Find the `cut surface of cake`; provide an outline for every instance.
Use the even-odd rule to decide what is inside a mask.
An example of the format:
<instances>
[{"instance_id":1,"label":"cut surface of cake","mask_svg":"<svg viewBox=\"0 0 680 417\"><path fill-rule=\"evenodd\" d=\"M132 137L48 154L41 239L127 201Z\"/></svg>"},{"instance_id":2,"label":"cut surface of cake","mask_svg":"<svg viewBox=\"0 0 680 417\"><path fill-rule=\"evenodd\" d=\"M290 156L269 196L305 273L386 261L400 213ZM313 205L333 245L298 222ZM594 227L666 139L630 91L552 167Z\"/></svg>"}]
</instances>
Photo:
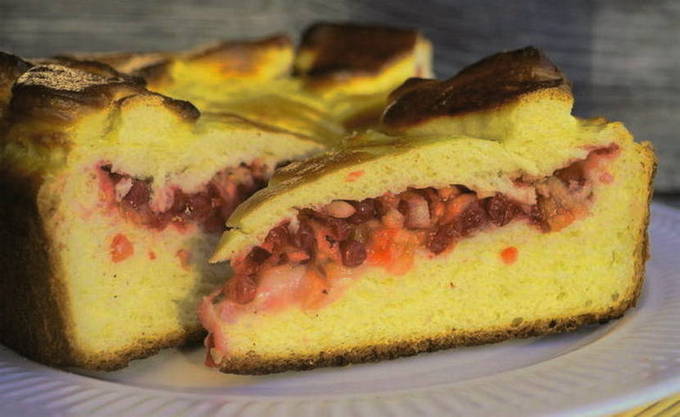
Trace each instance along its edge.
<instances>
[{"instance_id":1,"label":"cut surface of cake","mask_svg":"<svg viewBox=\"0 0 680 417\"><path fill-rule=\"evenodd\" d=\"M53 365L71 365L95 369L112 369L125 366L130 359L147 356L161 349L201 337L202 331L196 316L196 304L228 270L227 265L211 266L206 263L230 213L243 200L265 185L276 165L324 150L324 144L308 137L227 114L202 114L190 103L147 91L139 79L115 76L115 71L91 72L55 64L33 66L9 59L11 67L3 72L16 74L3 117L0 157L0 188L4 196L0 205L0 262L6 270L0 283L0 338L2 343L31 358Z\"/></svg>"},{"instance_id":2,"label":"cut surface of cake","mask_svg":"<svg viewBox=\"0 0 680 417\"><path fill-rule=\"evenodd\" d=\"M573 99L568 80L539 50L528 48L489 56L446 81L411 79L394 92L384 114L382 132L370 131L351 138L342 148L278 169L268 186L237 207L211 261L230 260L235 275L201 302L199 315L207 331L207 364L229 373L255 374L386 359L449 347L555 333L617 318L635 303L642 285L647 251L646 229L655 159L649 143L636 143L622 123L572 117Z\"/></svg>"}]
</instances>

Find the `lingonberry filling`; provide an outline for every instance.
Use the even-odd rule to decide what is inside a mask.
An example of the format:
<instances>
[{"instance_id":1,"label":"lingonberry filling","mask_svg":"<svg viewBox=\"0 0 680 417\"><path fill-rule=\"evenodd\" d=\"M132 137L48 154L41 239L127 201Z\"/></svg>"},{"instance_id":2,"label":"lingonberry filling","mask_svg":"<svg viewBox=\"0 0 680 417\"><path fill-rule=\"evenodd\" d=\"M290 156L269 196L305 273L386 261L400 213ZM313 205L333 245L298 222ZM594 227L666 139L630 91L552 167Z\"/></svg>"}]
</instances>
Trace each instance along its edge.
<instances>
[{"instance_id":1,"label":"lingonberry filling","mask_svg":"<svg viewBox=\"0 0 680 417\"><path fill-rule=\"evenodd\" d=\"M158 191L162 197L152 195L152 179L142 179L118 172L112 172L110 165L104 165L100 168L103 174L104 188L110 190L109 197L119 210L123 217L138 224L161 231L171 224L180 227L189 224L198 224L205 232L222 232L225 228L226 220L238 205L258 190L266 186L270 172L267 166L255 160L252 164L242 163L238 166L224 169L216 173L210 181L197 192L187 193L177 187L171 187Z\"/></svg>"},{"instance_id":2,"label":"lingonberry filling","mask_svg":"<svg viewBox=\"0 0 680 417\"><path fill-rule=\"evenodd\" d=\"M283 265L304 266L313 280L331 282L333 273L340 264L343 268L355 268L365 264L382 267L397 276L410 270L416 250L424 250L435 256L453 248L459 241L489 228L505 226L514 221L525 220L543 232L557 231L587 215L592 199L593 175L589 175L602 159L614 155L619 148L612 146L592 151L585 160L575 162L546 178L530 181L519 178L516 182L536 188L536 203L524 204L500 193L483 197L462 185L452 185L441 188L411 188L399 194L387 193L381 196L357 201L336 200L317 210L306 208L299 210L295 222L287 221L272 229L261 244L252 248L246 255L232 261L234 274L222 291L223 297L237 304L248 304L256 297L260 278L269 271Z\"/></svg>"}]
</instances>

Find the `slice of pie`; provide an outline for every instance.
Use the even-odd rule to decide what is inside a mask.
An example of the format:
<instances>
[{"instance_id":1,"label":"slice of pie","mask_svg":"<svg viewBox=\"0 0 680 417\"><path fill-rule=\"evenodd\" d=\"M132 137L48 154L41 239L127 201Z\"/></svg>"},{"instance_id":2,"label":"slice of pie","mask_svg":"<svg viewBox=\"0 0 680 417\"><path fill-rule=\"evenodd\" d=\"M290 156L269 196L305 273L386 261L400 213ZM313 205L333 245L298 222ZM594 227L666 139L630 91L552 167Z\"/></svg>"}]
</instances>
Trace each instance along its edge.
<instances>
[{"instance_id":1,"label":"slice of pie","mask_svg":"<svg viewBox=\"0 0 680 417\"><path fill-rule=\"evenodd\" d=\"M239 203L265 185L276 165L321 151L325 145L304 136L230 115L201 113L190 103L147 91L137 79L87 71L55 64L35 66L0 55L1 73L18 76L9 93L3 119L0 152L0 264L5 272L0 283L0 342L31 358L53 365L72 365L95 369L113 369L126 365L128 361L203 336L195 311L201 296L208 293L229 268L225 265L210 266L207 262L230 214Z\"/></svg>"},{"instance_id":2,"label":"slice of pie","mask_svg":"<svg viewBox=\"0 0 680 417\"><path fill-rule=\"evenodd\" d=\"M209 332L207 363L227 373L255 374L386 359L460 345L478 344L565 331L619 317L636 302L642 284L647 253L646 227L655 159L649 143L636 143L621 123L571 116L573 100L567 78L537 49L529 48L489 56L446 81L412 79L395 91L383 117L383 133L372 131L353 137L344 148L286 166L275 174L269 185L236 209L211 261L230 260L235 273L222 287L203 300L200 309L201 322Z\"/></svg>"}]
</instances>

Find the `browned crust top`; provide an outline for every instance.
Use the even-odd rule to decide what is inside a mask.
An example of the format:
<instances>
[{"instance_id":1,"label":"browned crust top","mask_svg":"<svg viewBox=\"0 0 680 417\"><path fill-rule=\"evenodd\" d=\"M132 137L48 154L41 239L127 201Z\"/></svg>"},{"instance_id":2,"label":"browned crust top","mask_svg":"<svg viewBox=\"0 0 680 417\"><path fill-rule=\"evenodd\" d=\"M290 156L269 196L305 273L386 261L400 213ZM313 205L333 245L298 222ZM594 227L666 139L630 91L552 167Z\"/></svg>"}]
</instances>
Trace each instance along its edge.
<instances>
[{"instance_id":1,"label":"browned crust top","mask_svg":"<svg viewBox=\"0 0 680 417\"><path fill-rule=\"evenodd\" d=\"M56 122L72 122L86 111L101 108L130 96L143 95L157 95L163 98L162 103L181 117L188 120L196 120L201 113L189 102L174 99L149 92L139 79L121 74L111 68L102 72L89 72L82 69L53 64L35 66L21 75L12 88L12 96L9 108L9 115L14 119L32 118Z\"/></svg>"},{"instance_id":2,"label":"browned crust top","mask_svg":"<svg viewBox=\"0 0 680 417\"><path fill-rule=\"evenodd\" d=\"M52 64L64 66L76 70L78 70L108 78L112 78L129 79L130 82L142 85L145 85L145 80L139 77L135 77L119 71L112 66L106 63L91 59L77 58L64 55L45 59L37 60L32 60L33 64L40 65L48 65Z\"/></svg>"},{"instance_id":3,"label":"browned crust top","mask_svg":"<svg viewBox=\"0 0 680 417\"><path fill-rule=\"evenodd\" d=\"M526 94L545 89L560 88L570 93L570 84L565 76L540 50L533 47L527 47L522 49L495 54L465 68L452 78L444 81L411 78L389 95L391 102L383 115L382 122L388 128L399 128L412 126L437 117L450 116L497 108Z\"/></svg>"},{"instance_id":4,"label":"browned crust top","mask_svg":"<svg viewBox=\"0 0 680 417\"><path fill-rule=\"evenodd\" d=\"M303 34L299 52L309 52L314 54L314 60L308 68L296 68L300 74L313 79L343 78L355 73L372 74L380 72L386 65L395 59L414 50L419 33L415 30L381 26L364 25L344 23L321 23L310 26Z\"/></svg>"},{"instance_id":5,"label":"browned crust top","mask_svg":"<svg viewBox=\"0 0 680 417\"><path fill-rule=\"evenodd\" d=\"M142 86L128 78L110 77L54 64L36 66L23 74L15 83L12 89L12 96L10 104L10 110L11 116L16 118L33 117L57 121L73 121L85 108L100 108L110 103L114 98L144 91Z\"/></svg>"}]
</instances>

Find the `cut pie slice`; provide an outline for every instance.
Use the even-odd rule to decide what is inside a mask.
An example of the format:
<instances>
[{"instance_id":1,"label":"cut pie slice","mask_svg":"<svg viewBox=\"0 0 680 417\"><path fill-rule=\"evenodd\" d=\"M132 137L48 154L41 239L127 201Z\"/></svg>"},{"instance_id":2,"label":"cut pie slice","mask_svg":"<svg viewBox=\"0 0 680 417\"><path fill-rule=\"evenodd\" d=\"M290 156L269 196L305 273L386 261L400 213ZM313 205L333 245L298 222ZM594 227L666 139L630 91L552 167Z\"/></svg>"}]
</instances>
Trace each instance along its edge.
<instances>
[{"instance_id":1,"label":"cut pie slice","mask_svg":"<svg viewBox=\"0 0 680 417\"><path fill-rule=\"evenodd\" d=\"M470 66L448 81L411 79L392 94L392 100L383 117L383 133L369 132L350 139L345 148L287 166L277 172L268 185L236 209L211 261L230 260L235 273L223 287L204 299L200 308L201 321L209 333L207 363L227 373L255 374L386 359L455 346L485 343L564 331L619 317L635 303L643 281L649 201L655 160L649 143L636 143L622 124L601 119L577 119L570 114L573 100L567 79L539 50L527 48L492 56Z\"/></svg>"},{"instance_id":2,"label":"cut pie slice","mask_svg":"<svg viewBox=\"0 0 680 417\"><path fill-rule=\"evenodd\" d=\"M0 149L0 264L5 272L0 283L0 335L2 343L31 358L53 365L72 365L96 369L112 369L125 366L129 360L150 355L162 348L198 338L202 333L195 311L198 302L228 270L227 265L208 266L207 259L235 206L264 185L277 165L321 151L325 145L309 138L232 115L201 114L192 104L147 91L135 78L99 74L58 65L41 65L14 71L21 62L14 59L0 74L22 72L12 88L3 122L2 145Z\"/></svg>"}]
</instances>

